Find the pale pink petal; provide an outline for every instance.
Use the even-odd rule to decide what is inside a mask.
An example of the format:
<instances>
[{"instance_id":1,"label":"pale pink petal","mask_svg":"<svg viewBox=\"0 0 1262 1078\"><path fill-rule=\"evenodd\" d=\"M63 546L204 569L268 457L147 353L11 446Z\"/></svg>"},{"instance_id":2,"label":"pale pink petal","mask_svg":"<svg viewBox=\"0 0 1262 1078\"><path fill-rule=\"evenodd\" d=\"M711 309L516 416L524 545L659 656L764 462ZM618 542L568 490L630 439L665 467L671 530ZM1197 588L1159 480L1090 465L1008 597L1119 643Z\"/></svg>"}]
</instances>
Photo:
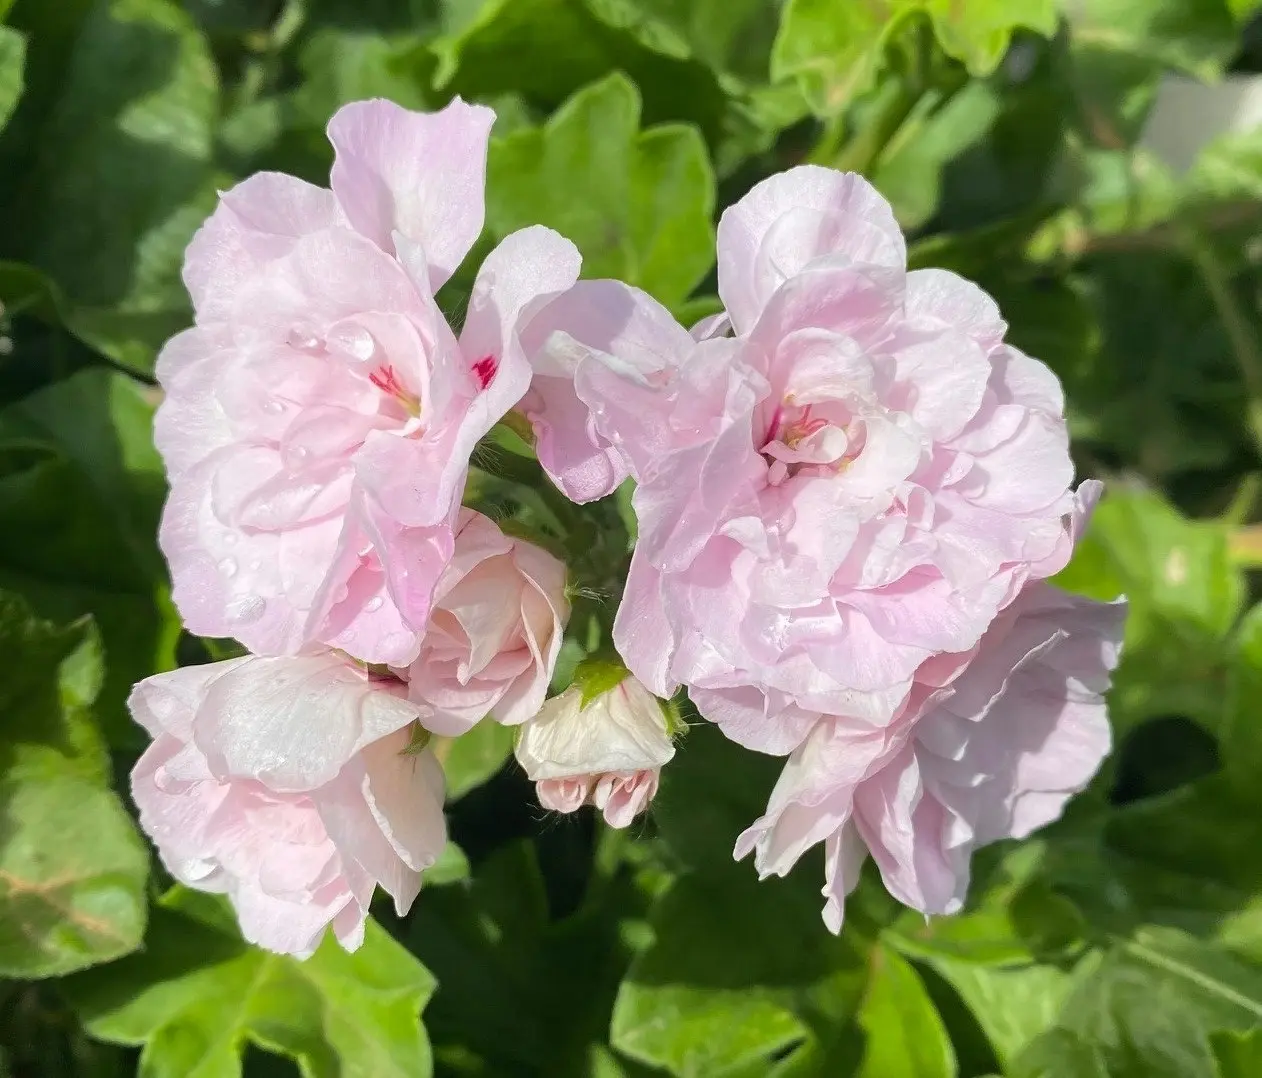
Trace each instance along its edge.
<instances>
[{"instance_id":1,"label":"pale pink petal","mask_svg":"<svg viewBox=\"0 0 1262 1078\"><path fill-rule=\"evenodd\" d=\"M940 326L956 329L972 338L987 351L999 345L1006 332L1007 326L995 301L977 285L948 270L929 268L909 272L906 277L906 312L913 325L927 319Z\"/></svg>"},{"instance_id":2,"label":"pale pink petal","mask_svg":"<svg viewBox=\"0 0 1262 1078\"><path fill-rule=\"evenodd\" d=\"M490 129L496 117L491 109L455 99L441 111L430 114L412 112L386 100L360 101L343 106L328 124L328 135L336 154L331 174L332 189L351 224L384 250L394 252L392 235L396 231L422 247L428 260L430 289L436 291L456 269L481 232L483 223L486 156Z\"/></svg>"},{"instance_id":3,"label":"pale pink petal","mask_svg":"<svg viewBox=\"0 0 1262 1078\"><path fill-rule=\"evenodd\" d=\"M232 308L238 287L273 261L288 253L301 236L337 225L342 215L331 192L285 174L265 172L255 174L222 195L217 209L196 234L186 250L183 277L199 319L223 318Z\"/></svg>"},{"instance_id":4,"label":"pale pink petal","mask_svg":"<svg viewBox=\"0 0 1262 1078\"><path fill-rule=\"evenodd\" d=\"M857 264L868 264L901 271L906 258L902 234L888 204L862 176L805 164L764 180L723 213L718 230L718 288L726 310L739 334L751 330L775 290L818 258L841 253Z\"/></svg>"},{"instance_id":5,"label":"pale pink petal","mask_svg":"<svg viewBox=\"0 0 1262 1078\"><path fill-rule=\"evenodd\" d=\"M194 740L206 756L213 773L222 778L258 780L281 792L312 790L332 780L355 752L417 719L416 708L405 699L402 684L375 683L365 671L332 654L275 659L257 658L210 684L194 727Z\"/></svg>"}]
</instances>

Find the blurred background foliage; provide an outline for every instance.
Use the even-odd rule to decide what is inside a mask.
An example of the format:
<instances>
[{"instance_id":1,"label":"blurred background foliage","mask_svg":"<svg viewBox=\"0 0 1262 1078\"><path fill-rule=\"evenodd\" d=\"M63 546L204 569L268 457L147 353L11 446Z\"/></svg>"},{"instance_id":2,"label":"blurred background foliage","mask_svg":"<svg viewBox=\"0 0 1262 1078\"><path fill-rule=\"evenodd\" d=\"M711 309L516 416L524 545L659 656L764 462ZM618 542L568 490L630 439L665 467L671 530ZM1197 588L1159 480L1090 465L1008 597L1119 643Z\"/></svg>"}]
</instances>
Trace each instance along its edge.
<instances>
[{"instance_id":1,"label":"blurred background foliage","mask_svg":"<svg viewBox=\"0 0 1262 1078\"><path fill-rule=\"evenodd\" d=\"M24 0L0 0L0 933L0 1075L23 1076L439 1075L634 1078L647 1075L902 1078L1243 1078L1262 1075L1262 617L1256 606L1262 539L1262 133L1228 130L1181 162L1142 137L1171 79L1211 82L1262 71L1262 31L1251 0ZM943 265L977 279L1001 301L1014 343L1051 364L1065 383L1080 474L1104 477L1112 490L1062 584L1102 598L1125 591L1134 607L1112 703L1117 751L1063 821L1028 841L984 851L966 913L925 923L865 876L840 939L820 923L820 861L765 884L729 856L735 835L759 813L778 766L696 725L670 768L651 816L625 835L597 829L591 818L545 818L508 758L511 739L491 724L444 748L453 842L408 919L383 909L356 956L328 945L305 965L248 948L217 901L170 888L131 820L125 775L144 743L123 708L129 684L154 671L229 653L232 643L182 637L154 536L165 484L150 436L154 359L163 340L191 319L178 271L184 246L220 191L256 169L279 169L324 183L331 157L322 128L341 102L379 95L424 110L460 94L495 106L485 244L532 221L553 225L580 244L588 276L618 275L649 290L686 320L714 311L713 231L716 214L764 176L806 160L864 172L896 206L916 265ZM558 683L594 638L580 604ZM457 318L471 277L463 271L439 299ZM499 497L491 477L474 478L479 497Z\"/></svg>"}]
</instances>

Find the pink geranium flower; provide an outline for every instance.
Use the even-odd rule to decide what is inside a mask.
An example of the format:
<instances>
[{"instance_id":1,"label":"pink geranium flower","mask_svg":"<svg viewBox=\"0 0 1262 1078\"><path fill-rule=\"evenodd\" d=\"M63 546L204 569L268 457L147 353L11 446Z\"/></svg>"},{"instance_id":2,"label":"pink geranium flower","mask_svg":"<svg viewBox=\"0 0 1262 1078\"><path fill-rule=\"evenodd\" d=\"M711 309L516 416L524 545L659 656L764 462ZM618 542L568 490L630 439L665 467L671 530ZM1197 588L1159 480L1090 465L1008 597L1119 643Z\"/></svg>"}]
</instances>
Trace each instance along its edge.
<instances>
[{"instance_id":1,"label":"pink geranium flower","mask_svg":"<svg viewBox=\"0 0 1262 1078\"><path fill-rule=\"evenodd\" d=\"M936 655L968 652L1028 581L1050 576L1067 562L1077 527L1100 490L1093 482L1074 492L1060 385L1049 369L1004 342L1005 325L994 302L976 286L944 270L906 271L903 239L888 205L862 177L805 165L764 181L724 214L718 233L719 289L734 336L718 320L690 335L646 294L613 281L581 282L546 308L551 330L538 346L547 361L567 366L596 434L616 450L635 479L639 536L614 637L628 666L652 691L667 697L685 683L700 711L742 744L784 754L799 745L821 716L838 716L877 728L903 711L920 668Z\"/></svg>"},{"instance_id":2,"label":"pink geranium flower","mask_svg":"<svg viewBox=\"0 0 1262 1078\"><path fill-rule=\"evenodd\" d=\"M872 728L841 717L820 721L788 760L764 816L739 837L736 857L753 852L761 876L786 874L809 847L822 842L827 850L824 919L833 932L841 931L845 897L856 885L860 866L870 852L889 891L903 903L927 914L957 913L966 895L972 850L1004 838L1022 838L1058 817L1068 799L1087 785L1110 749L1111 734L1103 696L1119 657L1126 605L1097 603L1036 582L1026 587L968 654L939 657L925 664L902 711L890 725Z\"/></svg>"},{"instance_id":3,"label":"pink geranium flower","mask_svg":"<svg viewBox=\"0 0 1262 1078\"><path fill-rule=\"evenodd\" d=\"M518 322L577 277L580 257L572 244L547 228L527 228L506 238L481 265L460 336L453 332L433 298L482 231L486 148L493 112L455 100L438 114L417 114L382 100L346 105L328 125L336 156L329 191L283 174L261 173L229 190L188 249L184 276L195 307L196 325L167 343L156 369L165 394L154 432L172 483L160 539L171 568L175 600L189 628L200 635L236 637L260 654L293 654L312 641L340 647L368 661L404 665L416 659L435 587L449 559L470 454L478 440L527 391L532 373L517 336Z\"/></svg>"},{"instance_id":4,"label":"pink geranium flower","mask_svg":"<svg viewBox=\"0 0 1262 1078\"><path fill-rule=\"evenodd\" d=\"M446 843L443 772L430 752L409 752L409 728L418 716L400 681L376 678L334 653L283 658L246 657L154 675L136 685L129 702L133 716L155 739L132 771L132 790L142 824L171 874L190 888L228 895L237 912L245 939L277 952L306 956L316 948L329 925L347 950L359 947L375 885L382 884L402 916L419 892L421 872L433 864Z\"/></svg>"},{"instance_id":5,"label":"pink geranium flower","mask_svg":"<svg viewBox=\"0 0 1262 1078\"><path fill-rule=\"evenodd\" d=\"M410 699L419 706L422 725L439 734L455 737L489 714L502 724L517 725L534 716L543 704L560 649L569 609L565 566L548 552L524 540L506 536L492 520L470 509L462 509L455 537L455 552L437 586L430 622L418 658L407 672Z\"/></svg>"}]
</instances>

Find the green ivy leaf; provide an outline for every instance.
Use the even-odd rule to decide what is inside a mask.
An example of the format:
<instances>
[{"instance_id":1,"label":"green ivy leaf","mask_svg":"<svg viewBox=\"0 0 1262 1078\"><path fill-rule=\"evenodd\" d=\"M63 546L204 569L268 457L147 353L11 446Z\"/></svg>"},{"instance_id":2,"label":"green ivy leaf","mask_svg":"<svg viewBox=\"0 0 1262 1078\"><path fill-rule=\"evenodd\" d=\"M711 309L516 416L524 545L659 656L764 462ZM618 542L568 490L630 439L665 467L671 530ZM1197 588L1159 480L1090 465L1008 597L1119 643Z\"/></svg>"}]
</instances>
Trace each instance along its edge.
<instances>
[{"instance_id":1,"label":"green ivy leaf","mask_svg":"<svg viewBox=\"0 0 1262 1078\"><path fill-rule=\"evenodd\" d=\"M97 620L110 660L99 709L103 725L114 744L140 744L143 737L126 714L124 703L133 681L172 665L180 626L167 596L165 569L153 540L165 491L161 462L151 441L152 405L132 378L92 367L0 411L0 513L11 525L0 533L0 585L20 591L41 615L64 621L90 612Z\"/></svg>"},{"instance_id":2,"label":"green ivy leaf","mask_svg":"<svg viewBox=\"0 0 1262 1078\"><path fill-rule=\"evenodd\" d=\"M90 712L103 679L100 640L89 624L81 623L62 630L34 618L18 598L0 592L0 815L6 822L0 837L0 975L27 978L60 975L124 955L139 945L145 927L147 851L117 796L110 789L110 764Z\"/></svg>"},{"instance_id":3,"label":"green ivy leaf","mask_svg":"<svg viewBox=\"0 0 1262 1078\"><path fill-rule=\"evenodd\" d=\"M735 122L729 101L714 71L693 57L685 40L662 20L649 18L625 0L489 0L449 25L449 32L432 45L439 61L434 83L439 90L482 99L515 93L544 110L554 108L581 87L618 70L627 73L645 95L646 112L652 121L684 120L696 123L713 143ZM538 42L546 42L548 63L540 63L536 50Z\"/></svg>"},{"instance_id":4,"label":"green ivy leaf","mask_svg":"<svg viewBox=\"0 0 1262 1078\"><path fill-rule=\"evenodd\" d=\"M812 869L819 869L813 857L788 879L759 882L750 865L734 865L690 873L677 882L655 906L650 921L654 934L652 945L633 962L613 1007L612 1045L630 1057L685 1077L765 1072L766 1059L805 1040L826 1041L851 1032L845 1022L854 1015L869 977L864 953L849 936L832 938L819 921L820 898ZM880 1000L868 1018L876 1024L886 1019Z\"/></svg>"},{"instance_id":5,"label":"green ivy leaf","mask_svg":"<svg viewBox=\"0 0 1262 1078\"><path fill-rule=\"evenodd\" d=\"M915 13L928 14L938 39L945 52L963 61L973 75L987 75L996 68L1016 27L1026 27L1049 37L1056 30L1057 16L1053 0L1016 4L1001 0L876 0L867 3L839 5L828 0L789 0L784 9L781 25L773 47L772 72L776 79L798 77L814 110L822 116L839 115L856 97L871 88L882 65L884 49Z\"/></svg>"},{"instance_id":6,"label":"green ivy leaf","mask_svg":"<svg viewBox=\"0 0 1262 1078\"><path fill-rule=\"evenodd\" d=\"M5 220L10 234L24 237L26 259L49 273L67 295L75 314L71 329L116 361L137 370L150 371L160 343L189 321L189 305L179 276L185 245L215 203L215 178L211 165L214 124L218 109L218 75L207 41L183 10L170 0L98 0L71 38L72 44L55 59L59 69L45 119L33 137L34 161L21 194ZM43 23L55 15L31 8L31 64L48 65L59 39L43 33Z\"/></svg>"},{"instance_id":7,"label":"green ivy leaf","mask_svg":"<svg viewBox=\"0 0 1262 1078\"><path fill-rule=\"evenodd\" d=\"M955 1054L943 1023L920 978L912 966L891 949L879 947L873 951L870 961L872 970L863 1003L858 1014L858 1024L866 1036L866 1049L856 1078L882 1078L891 1074L911 1078L954 1078L957 1072Z\"/></svg>"},{"instance_id":8,"label":"green ivy leaf","mask_svg":"<svg viewBox=\"0 0 1262 1078\"><path fill-rule=\"evenodd\" d=\"M1262 1028L1256 1028L1247 1033L1225 1032L1216 1033L1211 1036L1211 1045L1218 1068L1218 1078L1252 1078L1262 1072Z\"/></svg>"},{"instance_id":9,"label":"green ivy leaf","mask_svg":"<svg viewBox=\"0 0 1262 1078\"><path fill-rule=\"evenodd\" d=\"M1096 1048L1067 1030L1055 1028L1041 1035L1033 1041L1015 1062L1011 1071L1012 1078L1111 1078L1103 1059Z\"/></svg>"},{"instance_id":10,"label":"green ivy leaf","mask_svg":"<svg viewBox=\"0 0 1262 1078\"><path fill-rule=\"evenodd\" d=\"M939 204L942 172L948 162L979 141L989 130L1000 113L1001 103L996 89L982 82L972 82L943 102L925 94L882 153L879 164L872 176L873 183L891 203L901 225L910 231L931 219Z\"/></svg>"},{"instance_id":11,"label":"green ivy leaf","mask_svg":"<svg viewBox=\"0 0 1262 1078\"><path fill-rule=\"evenodd\" d=\"M430 1048L419 1014L434 989L434 980L421 964L370 919L362 948L348 955L330 935L305 963L247 946L237 935L231 913L220 899L176 888L154 909L145 950L102 971L90 971L68 980L64 988L90 1033L105 1042L142 1048L139 1073L148 1078L224 1078L241 1074L241 1057L247 1043L294 1060L312 1078L354 1075L378 1078L427 1078L431 1073Z\"/></svg>"},{"instance_id":12,"label":"green ivy leaf","mask_svg":"<svg viewBox=\"0 0 1262 1078\"><path fill-rule=\"evenodd\" d=\"M8 27L0 26L0 131L4 128L16 107L23 88L23 75L26 47L26 40L24 35Z\"/></svg>"},{"instance_id":13,"label":"green ivy leaf","mask_svg":"<svg viewBox=\"0 0 1262 1078\"><path fill-rule=\"evenodd\" d=\"M1113 1075L1158 1078L1215 1078L1216 1068L1208 1036L1218 1030L1250 1031L1262 1023L1262 971L1174 930L1145 929L1087 965L1061 1016L1061 1025L1098 1046Z\"/></svg>"},{"instance_id":14,"label":"green ivy leaf","mask_svg":"<svg viewBox=\"0 0 1262 1078\"><path fill-rule=\"evenodd\" d=\"M1152 60L1166 67L1177 68L1204 79L1214 79L1238 48L1238 32L1229 0L1146 0L1143 4L1129 0L1075 0L1066 5L1073 38L1082 43Z\"/></svg>"},{"instance_id":15,"label":"green ivy leaf","mask_svg":"<svg viewBox=\"0 0 1262 1078\"><path fill-rule=\"evenodd\" d=\"M465 733L453 739L443 741L438 752L446 780L447 801L454 801L489 780L502 768L513 750L515 731L487 716Z\"/></svg>"},{"instance_id":16,"label":"green ivy leaf","mask_svg":"<svg viewBox=\"0 0 1262 1078\"><path fill-rule=\"evenodd\" d=\"M1227 527L1217 522L1188 521L1158 495L1117 492L1104 497L1069 568L1058 577L1059 585L1103 599L1125 594L1131 604L1123 656L1110 699L1115 728L1123 731L1154 715L1185 714L1213 729L1221 714L1222 644L1240 614L1244 592L1243 578L1229 556Z\"/></svg>"},{"instance_id":17,"label":"green ivy leaf","mask_svg":"<svg viewBox=\"0 0 1262 1078\"><path fill-rule=\"evenodd\" d=\"M634 84L615 74L573 96L541 129L522 130L492 142L488 170L488 225L500 237L530 223L547 224L573 240L583 253L585 277L617 277L647 290L668 306L683 302L713 262L714 179L700 134L690 126L664 125L639 132L640 100Z\"/></svg>"},{"instance_id":18,"label":"green ivy leaf","mask_svg":"<svg viewBox=\"0 0 1262 1078\"><path fill-rule=\"evenodd\" d=\"M467 1072L476 1061L474 1073L559 1075L590 1074L592 1047L607 1043L610 1005L629 958L629 924L642 913L643 900L625 873L612 877L605 889L589 891L580 909L565 916L549 916L549 894L532 844L516 842L503 845L477 867L471 879L448 886L423 890L406 928L409 945L437 975L441 988L428 1013L437 1058Z\"/></svg>"},{"instance_id":19,"label":"green ivy leaf","mask_svg":"<svg viewBox=\"0 0 1262 1078\"><path fill-rule=\"evenodd\" d=\"M1005 1065L1015 1058L1022 1058L1024 1050L1055 1024L1071 984L1069 975L1053 965L1032 963L1021 965L990 967L937 957L931 964L955 989L981 1027L998 1060Z\"/></svg>"}]
</instances>

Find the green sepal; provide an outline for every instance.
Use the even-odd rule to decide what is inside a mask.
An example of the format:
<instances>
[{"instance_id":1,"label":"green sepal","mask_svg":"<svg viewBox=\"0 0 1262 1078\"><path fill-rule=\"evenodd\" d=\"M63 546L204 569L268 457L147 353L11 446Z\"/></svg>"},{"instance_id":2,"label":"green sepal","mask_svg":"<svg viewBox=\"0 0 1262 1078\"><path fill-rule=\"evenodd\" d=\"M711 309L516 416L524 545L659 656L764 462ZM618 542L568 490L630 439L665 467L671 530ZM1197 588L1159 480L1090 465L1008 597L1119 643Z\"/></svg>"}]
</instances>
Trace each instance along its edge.
<instances>
[{"instance_id":1,"label":"green sepal","mask_svg":"<svg viewBox=\"0 0 1262 1078\"><path fill-rule=\"evenodd\" d=\"M629 676L629 671L620 662L603 657L591 657L580 662L575 670L572 684L580 689L581 697L581 708L586 708L598 697L614 689Z\"/></svg>"},{"instance_id":2,"label":"green sepal","mask_svg":"<svg viewBox=\"0 0 1262 1078\"><path fill-rule=\"evenodd\" d=\"M427 749L432 738L431 732L421 726L419 722L414 722L411 727L409 741L406 747L401 751L401 755L408 756L417 756Z\"/></svg>"}]
</instances>

